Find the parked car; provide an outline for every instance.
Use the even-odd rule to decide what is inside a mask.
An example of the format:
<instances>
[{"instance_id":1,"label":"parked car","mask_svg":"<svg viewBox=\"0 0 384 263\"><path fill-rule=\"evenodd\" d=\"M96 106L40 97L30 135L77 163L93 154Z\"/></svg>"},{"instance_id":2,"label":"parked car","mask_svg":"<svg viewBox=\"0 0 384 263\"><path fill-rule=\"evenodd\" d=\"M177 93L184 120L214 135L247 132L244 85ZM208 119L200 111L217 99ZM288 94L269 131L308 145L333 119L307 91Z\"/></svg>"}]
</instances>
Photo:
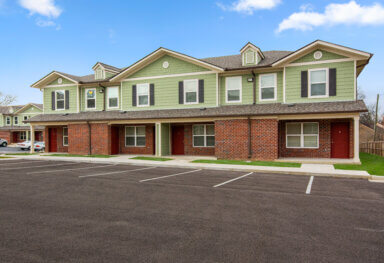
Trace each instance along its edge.
<instances>
[{"instance_id":1,"label":"parked car","mask_svg":"<svg viewBox=\"0 0 384 263\"><path fill-rule=\"evenodd\" d=\"M0 138L0 146L5 147L7 147L8 144L7 140L3 139Z\"/></svg>"},{"instance_id":2,"label":"parked car","mask_svg":"<svg viewBox=\"0 0 384 263\"><path fill-rule=\"evenodd\" d=\"M35 142L34 147L35 151L44 151L45 149L45 142Z\"/></svg>"},{"instance_id":3,"label":"parked car","mask_svg":"<svg viewBox=\"0 0 384 263\"><path fill-rule=\"evenodd\" d=\"M22 150L30 150L31 148L31 142L29 141L24 141L26 142L22 142L17 144L21 149ZM34 143L34 149L37 151L41 151L45 150L45 143L43 142L39 142L39 141Z\"/></svg>"}]
</instances>

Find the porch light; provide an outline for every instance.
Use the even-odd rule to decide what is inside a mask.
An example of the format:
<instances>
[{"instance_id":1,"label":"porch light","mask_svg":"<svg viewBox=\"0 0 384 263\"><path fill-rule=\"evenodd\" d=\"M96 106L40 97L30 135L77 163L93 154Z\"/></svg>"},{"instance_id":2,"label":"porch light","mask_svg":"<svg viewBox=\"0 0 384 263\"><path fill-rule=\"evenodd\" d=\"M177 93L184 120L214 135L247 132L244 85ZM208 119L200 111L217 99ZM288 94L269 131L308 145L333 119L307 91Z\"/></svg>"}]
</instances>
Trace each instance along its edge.
<instances>
[{"instance_id":1,"label":"porch light","mask_svg":"<svg viewBox=\"0 0 384 263\"><path fill-rule=\"evenodd\" d=\"M248 78L247 81L249 82L253 82L254 80L254 78Z\"/></svg>"}]
</instances>

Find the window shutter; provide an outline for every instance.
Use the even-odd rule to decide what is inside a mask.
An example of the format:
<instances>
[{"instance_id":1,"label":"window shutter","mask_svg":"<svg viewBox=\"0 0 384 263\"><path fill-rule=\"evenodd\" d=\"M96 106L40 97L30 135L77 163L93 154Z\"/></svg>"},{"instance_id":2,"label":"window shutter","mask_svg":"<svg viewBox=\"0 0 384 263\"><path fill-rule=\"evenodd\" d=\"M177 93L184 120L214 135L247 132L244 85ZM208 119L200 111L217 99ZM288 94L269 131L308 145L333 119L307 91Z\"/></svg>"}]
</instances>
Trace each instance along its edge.
<instances>
[{"instance_id":1,"label":"window shutter","mask_svg":"<svg viewBox=\"0 0 384 263\"><path fill-rule=\"evenodd\" d=\"M65 109L69 109L69 99L70 101L69 94L69 90L65 90Z\"/></svg>"},{"instance_id":2,"label":"window shutter","mask_svg":"<svg viewBox=\"0 0 384 263\"><path fill-rule=\"evenodd\" d=\"M308 97L308 71L302 71L301 74L301 97Z\"/></svg>"},{"instance_id":3,"label":"window shutter","mask_svg":"<svg viewBox=\"0 0 384 263\"><path fill-rule=\"evenodd\" d=\"M199 103L204 103L204 79L203 81L202 79L198 81L199 97Z\"/></svg>"},{"instance_id":4,"label":"window shutter","mask_svg":"<svg viewBox=\"0 0 384 263\"><path fill-rule=\"evenodd\" d=\"M137 97L136 85L133 85L132 88L132 106L137 106L136 96Z\"/></svg>"},{"instance_id":5,"label":"window shutter","mask_svg":"<svg viewBox=\"0 0 384 263\"><path fill-rule=\"evenodd\" d=\"M149 103L151 106L155 105L155 84L151 83L153 84L149 84Z\"/></svg>"},{"instance_id":6,"label":"window shutter","mask_svg":"<svg viewBox=\"0 0 384 263\"><path fill-rule=\"evenodd\" d=\"M336 96L336 68L332 68L330 69L329 70L329 96Z\"/></svg>"},{"instance_id":7,"label":"window shutter","mask_svg":"<svg viewBox=\"0 0 384 263\"><path fill-rule=\"evenodd\" d=\"M51 109L54 110L55 110L55 102L56 104L55 97L55 93L53 90L51 93Z\"/></svg>"},{"instance_id":8,"label":"window shutter","mask_svg":"<svg viewBox=\"0 0 384 263\"><path fill-rule=\"evenodd\" d=\"M179 83L179 104L184 104L184 83L185 82L181 81Z\"/></svg>"}]
</instances>

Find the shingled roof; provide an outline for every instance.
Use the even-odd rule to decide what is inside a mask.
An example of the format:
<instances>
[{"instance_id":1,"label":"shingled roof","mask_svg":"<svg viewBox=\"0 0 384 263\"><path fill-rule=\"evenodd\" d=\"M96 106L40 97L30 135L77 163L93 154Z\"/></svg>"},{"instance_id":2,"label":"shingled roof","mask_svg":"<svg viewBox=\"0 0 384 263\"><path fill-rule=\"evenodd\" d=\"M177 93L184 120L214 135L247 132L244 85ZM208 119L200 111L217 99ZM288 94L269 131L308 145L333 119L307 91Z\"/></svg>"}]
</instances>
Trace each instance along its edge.
<instances>
[{"instance_id":1,"label":"shingled roof","mask_svg":"<svg viewBox=\"0 0 384 263\"><path fill-rule=\"evenodd\" d=\"M110 111L84 112L69 114L44 114L35 116L25 122L54 122L77 121L98 121L121 120L165 119L176 118L193 118L216 117L262 116L281 115L304 114L329 113L367 112L366 104L360 100L358 101L334 102L304 103L296 104L284 104L280 103L268 104L244 105L225 106L210 108L181 109L161 110L122 111Z\"/></svg>"},{"instance_id":2,"label":"shingled roof","mask_svg":"<svg viewBox=\"0 0 384 263\"><path fill-rule=\"evenodd\" d=\"M14 105L4 106L0 106L0 114L12 114L29 104L24 104L26 105ZM39 108L39 109L43 109L43 104L29 103L31 104Z\"/></svg>"}]
</instances>

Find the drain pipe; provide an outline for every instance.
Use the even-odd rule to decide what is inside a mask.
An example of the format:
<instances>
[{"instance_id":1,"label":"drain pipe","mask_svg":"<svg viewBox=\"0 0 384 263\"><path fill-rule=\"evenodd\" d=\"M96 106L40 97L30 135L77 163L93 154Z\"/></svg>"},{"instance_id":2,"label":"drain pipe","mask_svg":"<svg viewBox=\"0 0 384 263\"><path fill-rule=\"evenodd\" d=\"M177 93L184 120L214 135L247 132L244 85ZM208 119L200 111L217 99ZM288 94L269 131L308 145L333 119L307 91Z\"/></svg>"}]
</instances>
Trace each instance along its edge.
<instances>
[{"instance_id":1,"label":"drain pipe","mask_svg":"<svg viewBox=\"0 0 384 263\"><path fill-rule=\"evenodd\" d=\"M251 118L252 117L248 116L248 159L251 159L252 157L252 127Z\"/></svg>"},{"instance_id":2,"label":"drain pipe","mask_svg":"<svg viewBox=\"0 0 384 263\"><path fill-rule=\"evenodd\" d=\"M88 135L89 139L88 137L89 142L89 146L88 155L92 155L91 140L91 126L89 122L90 121L87 121L88 129Z\"/></svg>"},{"instance_id":3,"label":"drain pipe","mask_svg":"<svg viewBox=\"0 0 384 263\"><path fill-rule=\"evenodd\" d=\"M253 103L255 106L256 102L256 75L254 71L251 71L253 78Z\"/></svg>"}]
</instances>

